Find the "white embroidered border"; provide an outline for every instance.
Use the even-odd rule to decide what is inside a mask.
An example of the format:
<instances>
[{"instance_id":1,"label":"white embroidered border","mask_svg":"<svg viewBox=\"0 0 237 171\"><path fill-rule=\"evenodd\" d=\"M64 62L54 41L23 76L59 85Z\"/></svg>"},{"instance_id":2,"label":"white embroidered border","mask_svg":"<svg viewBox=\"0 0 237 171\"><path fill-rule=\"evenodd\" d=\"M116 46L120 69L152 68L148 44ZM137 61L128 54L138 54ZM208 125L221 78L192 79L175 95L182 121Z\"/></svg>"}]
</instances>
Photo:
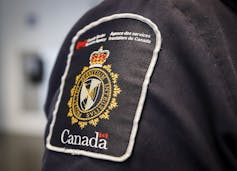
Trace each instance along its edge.
<instances>
[{"instance_id":1,"label":"white embroidered border","mask_svg":"<svg viewBox=\"0 0 237 171\"><path fill-rule=\"evenodd\" d=\"M129 158L132 152L138 128L138 125L141 115L144 104L146 98L147 90L150 80L150 78L153 72L156 62L158 58L158 53L160 49L161 45L161 36L157 26L151 20L139 15L130 13L123 13L119 14L115 14L110 16L104 17L96 21L89 24L79 31L77 33L72 39L72 43L70 47L70 52L68 55L67 63L65 71L61 79L60 92L53 113L53 117L52 121L50 125L49 135L47 137L46 143L46 147L50 150L59 152L68 153L75 155L82 155L94 158L114 161L119 162L125 161L128 157ZM116 19L120 19L122 18L127 18L134 19L138 20L147 24L152 28L156 35L156 43L152 58L147 72L143 83L142 90L135 116L128 146L125 154L119 157L112 156L104 154L100 154L83 150L69 149L54 146L50 144L50 142L52 135L53 129L56 119L56 117L62 96L66 78L68 74L72 57L74 52L74 47L76 42L81 35L90 29L102 23Z\"/></svg>"}]
</instances>

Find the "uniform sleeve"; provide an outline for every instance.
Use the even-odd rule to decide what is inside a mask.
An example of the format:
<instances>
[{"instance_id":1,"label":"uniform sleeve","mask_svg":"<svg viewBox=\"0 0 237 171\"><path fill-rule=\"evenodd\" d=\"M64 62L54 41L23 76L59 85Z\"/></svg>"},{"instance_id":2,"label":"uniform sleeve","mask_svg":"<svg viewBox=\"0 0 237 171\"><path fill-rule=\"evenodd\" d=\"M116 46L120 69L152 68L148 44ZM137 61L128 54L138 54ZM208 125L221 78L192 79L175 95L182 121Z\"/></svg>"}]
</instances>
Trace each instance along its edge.
<instances>
[{"instance_id":1,"label":"uniform sleeve","mask_svg":"<svg viewBox=\"0 0 237 171\"><path fill-rule=\"evenodd\" d=\"M225 70L231 67L231 63L227 57L228 52L222 31L209 3L183 0L177 1L132 0L131 2L123 1L107 0L88 13L77 23L69 34L61 49L51 77L46 105L46 112L49 118L45 136L46 146L43 162L43 170L89 170L156 170L169 171L173 170L192 171L206 170L211 171L236 170L237 119L235 106L230 84L226 78Z\"/></svg>"}]
</instances>

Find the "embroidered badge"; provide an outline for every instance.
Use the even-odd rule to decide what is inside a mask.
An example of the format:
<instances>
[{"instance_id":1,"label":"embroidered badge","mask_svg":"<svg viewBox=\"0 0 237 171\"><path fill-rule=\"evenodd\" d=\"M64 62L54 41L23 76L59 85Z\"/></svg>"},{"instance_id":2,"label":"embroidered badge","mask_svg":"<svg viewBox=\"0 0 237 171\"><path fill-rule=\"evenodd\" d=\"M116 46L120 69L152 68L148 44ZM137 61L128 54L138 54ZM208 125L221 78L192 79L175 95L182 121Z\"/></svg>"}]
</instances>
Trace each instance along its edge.
<instances>
[{"instance_id":1,"label":"embroidered badge","mask_svg":"<svg viewBox=\"0 0 237 171\"><path fill-rule=\"evenodd\" d=\"M55 98L57 102L52 102L51 106L54 107L51 113L52 117L46 142L46 148L52 151L75 155L81 155L93 158L120 162L124 161L131 156L136 140L137 132L140 120L142 115L150 80L158 58L158 54L161 44L161 38L160 33L155 23L145 17L135 14L126 13L122 14L116 14L98 19L81 29L73 36L67 58L66 68L61 80L60 88Z\"/></svg>"},{"instance_id":2,"label":"embroidered badge","mask_svg":"<svg viewBox=\"0 0 237 171\"><path fill-rule=\"evenodd\" d=\"M119 75L112 72L112 65L104 65L106 61L110 54L108 50L103 50L102 46L98 51L94 51L89 58L90 62L90 67L84 67L81 73L77 75L75 80L75 84L71 90L71 97L67 104L69 108L69 112L68 112L67 116L71 118L71 124L77 124L82 129L89 124L90 125L95 127L101 119L109 120L110 111L119 106L116 97L122 92L117 83Z\"/></svg>"}]
</instances>

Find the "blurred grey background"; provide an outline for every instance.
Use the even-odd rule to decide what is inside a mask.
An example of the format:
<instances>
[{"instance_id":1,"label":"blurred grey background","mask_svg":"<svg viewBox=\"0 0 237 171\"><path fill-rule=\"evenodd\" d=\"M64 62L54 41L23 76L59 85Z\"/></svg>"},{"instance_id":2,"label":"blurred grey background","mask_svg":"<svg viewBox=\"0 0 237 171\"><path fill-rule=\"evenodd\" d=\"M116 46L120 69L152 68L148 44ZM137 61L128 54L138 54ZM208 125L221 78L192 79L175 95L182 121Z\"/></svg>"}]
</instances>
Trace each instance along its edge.
<instances>
[{"instance_id":1,"label":"blurred grey background","mask_svg":"<svg viewBox=\"0 0 237 171\"><path fill-rule=\"evenodd\" d=\"M46 124L46 119L43 110L43 106L47 90L47 86L50 73L60 47L66 35L77 20L89 9L101 2L103 0L0 0L0 92L0 171L38 171L41 167L41 161L44 147L43 140L44 129Z\"/></svg>"}]
</instances>

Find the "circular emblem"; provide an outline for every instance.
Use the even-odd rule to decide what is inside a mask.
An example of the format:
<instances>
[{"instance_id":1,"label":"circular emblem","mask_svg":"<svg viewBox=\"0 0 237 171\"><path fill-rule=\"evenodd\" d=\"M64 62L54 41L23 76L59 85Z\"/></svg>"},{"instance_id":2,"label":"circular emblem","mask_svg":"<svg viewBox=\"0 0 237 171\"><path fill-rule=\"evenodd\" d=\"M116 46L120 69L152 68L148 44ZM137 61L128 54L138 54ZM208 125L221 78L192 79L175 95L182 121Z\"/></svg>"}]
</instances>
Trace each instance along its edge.
<instances>
[{"instance_id":1,"label":"circular emblem","mask_svg":"<svg viewBox=\"0 0 237 171\"><path fill-rule=\"evenodd\" d=\"M89 69L84 73L83 73L76 84L75 91L77 92L75 96L73 96L73 104L72 109L77 119L87 121L93 119L97 117L103 112L105 111L108 105L111 100L112 90L111 79L107 73L102 69L98 68L91 68L93 69Z\"/></svg>"},{"instance_id":2,"label":"circular emblem","mask_svg":"<svg viewBox=\"0 0 237 171\"><path fill-rule=\"evenodd\" d=\"M89 124L95 127L101 119L109 119L109 115L112 110L118 106L117 100L117 96L121 93L121 89L117 85L118 74L112 72L111 65L103 65L106 61L109 55L109 51L101 49L98 51L93 52L90 57L90 67L84 67L81 73L76 76L75 83L71 90L71 96L68 102L69 111L67 116L71 118L71 123L74 124L78 123L81 129L82 129Z\"/></svg>"}]
</instances>

